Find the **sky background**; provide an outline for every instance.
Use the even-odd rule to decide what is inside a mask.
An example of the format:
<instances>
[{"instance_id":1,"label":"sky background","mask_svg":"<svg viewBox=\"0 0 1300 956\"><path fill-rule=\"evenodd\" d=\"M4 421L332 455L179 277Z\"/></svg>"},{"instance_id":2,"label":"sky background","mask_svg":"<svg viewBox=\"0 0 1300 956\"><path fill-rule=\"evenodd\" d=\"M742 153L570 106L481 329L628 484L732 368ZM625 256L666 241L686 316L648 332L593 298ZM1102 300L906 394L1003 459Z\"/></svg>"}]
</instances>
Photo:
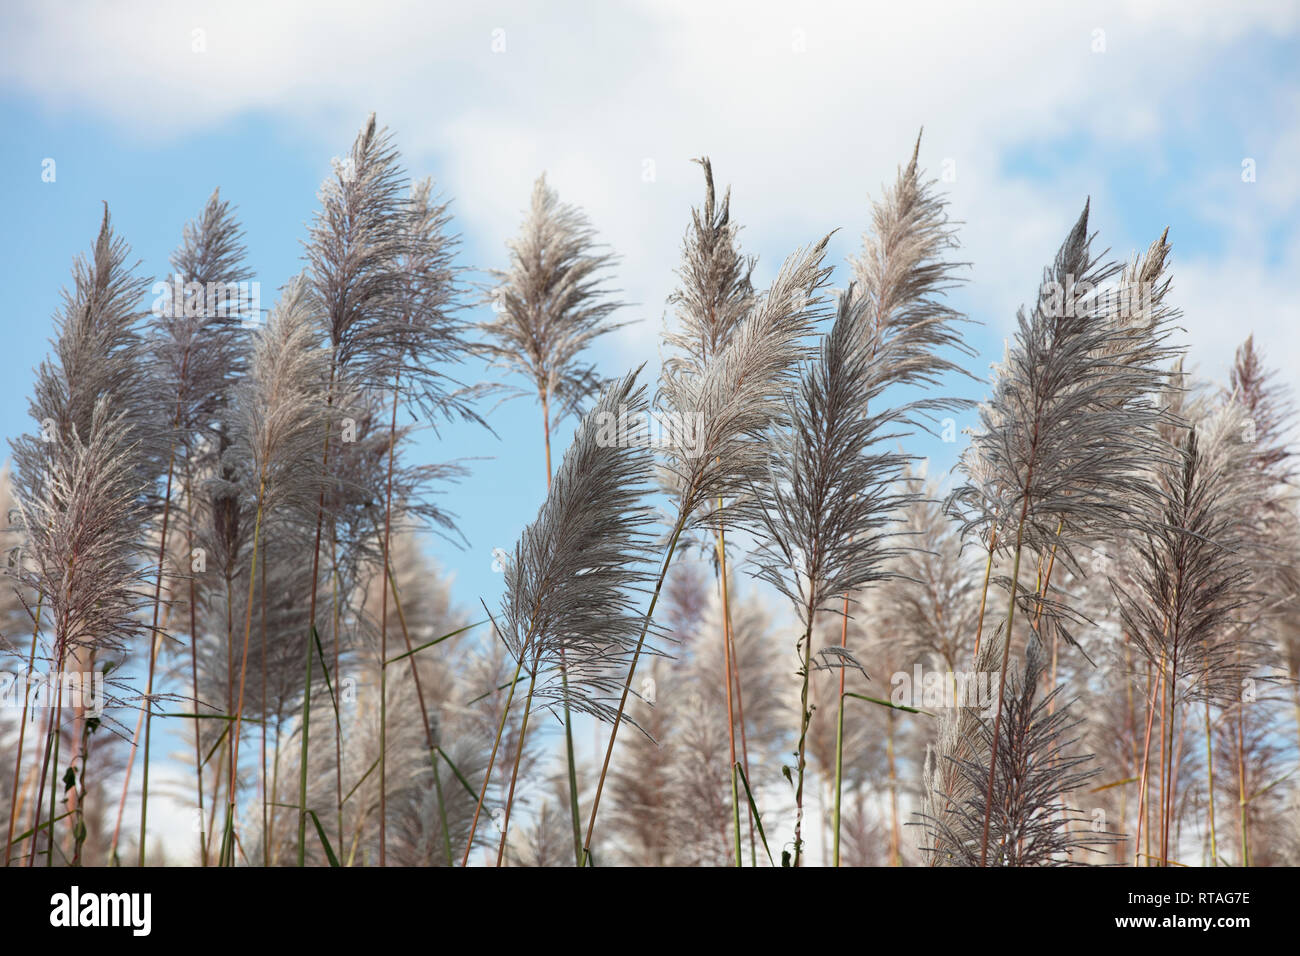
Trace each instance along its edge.
<instances>
[{"instance_id":1,"label":"sky background","mask_svg":"<svg viewBox=\"0 0 1300 956\"><path fill-rule=\"evenodd\" d=\"M546 3L6 3L0 15L0 281L3 285L4 374L0 376L0 438L31 428L26 402L74 256L94 240L104 200L147 275L162 277L185 224L217 186L237 206L264 306L303 265L301 240L317 207L316 190L372 110L391 129L412 177L430 176L453 207L462 267L501 267L537 174L544 172L563 200L580 205L622 261L615 277L633 324L601 341L592 356L606 376L658 358L658 339L691 206L703 195L696 155L710 155L719 185L730 183L743 248L759 257L756 285L766 286L786 254L830 232L838 286L869 222L869 202L894 176L923 125L920 161L951 199L969 280L953 299L971 318L972 371L983 377L1087 197L1099 245L1126 259L1170 227L1174 303L1182 309L1192 363L1209 378L1222 378L1236 346L1251 332L1288 383L1300 384L1297 277L1300 260L1300 3L1099 3L1068 10L1042 4L686 2ZM422 436L417 454L430 461L475 457L471 478L447 497L469 543L462 551L432 539L430 553L456 577L455 597L470 610L501 593L491 551L510 547L545 495L539 410L530 399L516 399L490 416L499 439L460 425ZM954 462L961 441L926 448L938 473ZM573 430L568 421L556 431L556 458ZM470 381L486 376L477 364L461 372Z\"/></svg>"}]
</instances>

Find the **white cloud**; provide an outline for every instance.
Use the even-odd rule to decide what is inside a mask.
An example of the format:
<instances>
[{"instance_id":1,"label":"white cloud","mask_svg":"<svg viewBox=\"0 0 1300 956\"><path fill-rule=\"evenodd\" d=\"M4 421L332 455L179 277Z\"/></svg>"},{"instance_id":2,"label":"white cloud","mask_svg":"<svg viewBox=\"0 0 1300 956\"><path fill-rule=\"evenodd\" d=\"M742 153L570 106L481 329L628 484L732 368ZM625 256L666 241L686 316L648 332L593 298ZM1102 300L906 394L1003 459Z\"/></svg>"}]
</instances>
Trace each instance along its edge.
<instances>
[{"instance_id":1,"label":"white cloud","mask_svg":"<svg viewBox=\"0 0 1300 956\"><path fill-rule=\"evenodd\" d=\"M1188 357L1202 376L1224 383L1237 346L1253 333L1257 346L1295 391L1300 394L1300 372L1294 359L1300 355L1300 302L1297 298L1294 276L1300 273L1300 246L1294 246L1281 264L1269 269L1256 260L1235 255L1213 259L1185 259L1174 264L1176 299L1184 313L1181 325L1187 329L1191 346Z\"/></svg>"},{"instance_id":2,"label":"white cloud","mask_svg":"<svg viewBox=\"0 0 1300 956\"><path fill-rule=\"evenodd\" d=\"M1151 236L1117 237L1105 181L1065 159L1046 178L1009 175L1004 163L1020 149L1082 137L1109 150L1141 150L1196 113L1193 94L1232 43L1259 32L1293 36L1300 12L1292 3L1105 3L1067 12L1035 1L986 5L735 2L702 4L689 0L588 4L276 3L225 3L32 4L6 13L0 48L0 80L56 108L107 115L133 135L164 139L250 112L270 115L296 133L322 143L322 157L342 151L367 111L377 109L417 169L434 156L463 230L497 244L515 229L532 179L544 168L564 198L580 203L624 261L619 282L647 322L619 339L620 359L640 359L652 351L690 203L699 198L699 173L687 159L708 152L722 180L735 184L734 208L748 246L764 255L760 273L769 276L792 245L841 226L833 251L840 258L853 249L866 222L866 201L905 157L920 124L927 126L922 158L933 172L951 158L958 178L949 186L973 278L971 307L1007 325L1089 191L1104 241L1122 254ZM1293 207L1300 180L1281 159L1297 128L1279 130L1265 104L1257 151L1272 156L1273 189ZM1198 210L1212 215L1223 197L1212 188L1189 196ZM1252 274L1265 288L1280 283L1277 267L1263 264ZM1278 310L1265 310L1256 323L1282 321ZM655 182L642 181L646 160L654 161ZM1098 30L1104 31L1105 53L1093 52Z\"/></svg>"}]
</instances>

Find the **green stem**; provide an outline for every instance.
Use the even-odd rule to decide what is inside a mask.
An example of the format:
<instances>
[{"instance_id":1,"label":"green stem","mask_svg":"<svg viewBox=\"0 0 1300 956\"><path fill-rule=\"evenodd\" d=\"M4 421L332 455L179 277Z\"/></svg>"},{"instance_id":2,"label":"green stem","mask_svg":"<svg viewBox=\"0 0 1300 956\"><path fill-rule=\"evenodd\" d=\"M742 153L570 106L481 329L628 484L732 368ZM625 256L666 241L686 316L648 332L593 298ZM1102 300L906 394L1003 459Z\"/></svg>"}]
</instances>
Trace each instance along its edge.
<instances>
[{"instance_id":1,"label":"green stem","mask_svg":"<svg viewBox=\"0 0 1300 956\"><path fill-rule=\"evenodd\" d=\"M564 648L560 647L560 669L563 693L563 721L566 745L566 756L570 810L575 854L575 865L582 866L582 845L581 822L571 713ZM549 409L549 391L544 388L540 393L543 417L547 488L549 496L552 480L552 470L549 434L550 430Z\"/></svg>"},{"instance_id":2,"label":"green stem","mask_svg":"<svg viewBox=\"0 0 1300 956\"><path fill-rule=\"evenodd\" d=\"M839 677L836 744L836 755L834 789L833 830L833 867L839 867L841 860L840 846L843 767L844 724L845 704L845 672L841 666ZM841 648L847 648L848 597L843 598L841 640Z\"/></svg>"},{"instance_id":3,"label":"green stem","mask_svg":"<svg viewBox=\"0 0 1300 956\"><path fill-rule=\"evenodd\" d=\"M477 825L501 740L518 679L521 672L524 651L521 647L519 659L510 683L507 698L504 705L481 789L478 798L469 836L462 860L462 867L467 866L470 852L472 848Z\"/></svg>"},{"instance_id":4,"label":"green stem","mask_svg":"<svg viewBox=\"0 0 1300 956\"><path fill-rule=\"evenodd\" d=\"M165 560L165 552L171 501L171 492L174 470L174 445L169 450L169 459L159 549L159 566L155 587L152 628L150 632L151 650L144 703L145 707L144 747L142 757L143 774L142 779L140 844L139 851L139 866L144 867L147 842L147 812L151 738L152 698L157 653L153 650L158 638L158 625ZM179 409L173 426L179 421Z\"/></svg>"},{"instance_id":5,"label":"green stem","mask_svg":"<svg viewBox=\"0 0 1300 956\"><path fill-rule=\"evenodd\" d=\"M583 847L583 867L589 862L595 822L616 739L638 662L661 591L678 542L688 516L684 512L678 518L671 534L667 551L647 610L642 629L632 660L612 727L609 741L598 781Z\"/></svg>"},{"instance_id":6,"label":"green stem","mask_svg":"<svg viewBox=\"0 0 1300 956\"><path fill-rule=\"evenodd\" d=\"M576 771L576 761L571 716L568 700L568 684L562 648L561 650L561 676L564 698L564 725L570 808L575 852L575 865L581 867L582 861L581 824Z\"/></svg>"},{"instance_id":7,"label":"green stem","mask_svg":"<svg viewBox=\"0 0 1300 956\"><path fill-rule=\"evenodd\" d=\"M809 608L807 625L801 641L803 657L801 698L801 725L797 751L796 822L794 836L794 867L798 868L802 859L803 794L806 763L806 739L811 720L811 711L809 707L809 696L811 665L811 643L815 613L815 609Z\"/></svg>"},{"instance_id":8,"label":"green stem","mask_svg":"<svg viewBox=\"0 0 1300 956\"><path fill-rule=\"evenodd\" d=\"M17 799L21 770L30 695L25 688L23 707L20 722L20 731L17 746L6 845L4 866L9 867L12 847L14 842L14 828L17 815ZM44 598L43 592L39 596L34 621L34 626L26 673L30 675L33 671Z\"/></svg>"},{"instance_id":9,"label":"green stem","mask_svg":"<svg viewBox=\"0 0 1300 956\"><path fill-rule=\"evenodd\" d=\"M447 814L438 766L439 757L437 750L432 750L431 757L436 793L439 804L440 823L448 867L453 867L454 863Z\"/></svg>"},{"instance_id":10,"label":"green stem","mask_svg":"<svg viewBox=\"0 0 1300 956\"><path fill-rule=\"evenodd\" d=\"M58 771L61 736L62 685L63 655L60 653L58 670L59 678L59 687L54 721L52 728L54 737L52 766L54 770L50 793L49 814L50 821L54 821L56 807L58 786L60 781ZM52 867L52 860L55 841L55 829L52 822L48 832L46 863L47 868ZM141 838L143 846L143 832Z\"/></svg>"},{"instance_id":11,"label":"green stem","mask_svg":"<svg viewBox=\"0 0 1300 956\"><path fill-rule=\"evenodd\" d=\"M516 752L502 824L496 866L501 867L507 840L508 830L518 774L524 750L535 686L537 667L537 657L535 653L533 670L530 679Z\"/></svg>"},{"instance_id":12,"label":"green stem","mask_svg":"<svg viewBox=\"0 0 1300 956\"><path fill-rule=\"evenodd\" d=\"M734 711L732 701L732 683L733 663L731 643L729 636L730 614L725 543L723 533L719 530L717 538L717 548L719 560L719 580L722 605L722 632L724 652L724 678L726 682L725 704L727 708L729 753L732 770L731 776L735 864L738 868L743 865L742 852L738 779L735 770L736 759ZM718 510L722 511L723 501L721 496L718 500Z\"/></svg>"},{"instance_id":13,"label":"green stem","mask_svg":"<svg viewBox=\"0 0 1300 956\"><path fill-rule=\"evenodd\" d=\"M841 863L840 841L841 827L841 810L842 796L845 699L842 686L838 702L836 745L834 806L833 813L833 867L839 867Z\"/></svg>"},{"instance_id":14,"label":"green stem","mask_svg":"<svg viewBox=\"0 0 1300 956\"><path fill-rule=\"evenodd\" d=\"M322 486L318 499L312 566L312 575L304 658L305 677L302 714L298 814L298 845L297 866L305 866L307 813L306 815L311 697L311 679L318 584L320 547L325 505L325 493L324 482L328 475L328 467L331 431L329 421L325 427L321 470ZM332 358L327 393L327 407L332 409L334 380L337 373L335 362Z\"/></svg>"},{"instance_id":15,"label":"green stem","mask_svg":"<svg viewBox=\"0 0 1300 956\"><path fill-rule=\"evenodd\" d=\"M249 585L246 603L245 633L241 659L239 687L232 731L232 750L227 791L226 829L233 837L233 830L236 800L239 749L240 745L247 670L247 661L250 643L252 615L256 586L261 525L266 484L266 468L263 462L257 495L257 502L249 576ZM234 866L234 848L232 839L229 849L230 856L226 865Z\"/></svg>"}]
</instances>

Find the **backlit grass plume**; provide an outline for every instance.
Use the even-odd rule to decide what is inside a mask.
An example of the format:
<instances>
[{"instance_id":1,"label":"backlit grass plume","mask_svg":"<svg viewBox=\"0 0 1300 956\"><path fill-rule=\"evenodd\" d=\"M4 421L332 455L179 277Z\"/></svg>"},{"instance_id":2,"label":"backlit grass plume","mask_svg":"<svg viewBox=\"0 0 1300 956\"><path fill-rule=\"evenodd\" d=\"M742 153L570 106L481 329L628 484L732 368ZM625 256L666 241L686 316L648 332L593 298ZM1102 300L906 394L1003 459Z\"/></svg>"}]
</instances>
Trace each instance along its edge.
<instances>
[{"instance_id":1,"label":"backlit grass plume","mask_svg":"<svg viewBox=\"0 0 1300 956\"><path fill-rule=\"evenodd\" d=\"M463 327L454 317L456 293L450 256L455 242L446 232L449 221L445 205L434 202L429 185L423 182L408 196L407 179L389 131L379 127L372 113L348 153L320 189L320 207L306 246L308 273L315 299L324 315L329 357L326 403L348 417L344 401L371 391L392 392L392 432L401 398L431 415L476 418L443 365L464 353ZM301 772L305 782L310 748L310 653L305 668ZM317 582L326 505L323 496L318 504L312 580ZM328 476L333 468L331 433L323 433L319 471ZM384 499L384 553L391 530L391 486L374 491ZM381 763L380 862L384 862L386 847L383 837L385 768ZM318 587L312 583L308 620L314 620ZM306 842L306 813L300 818L300 843ZM341 726L336 716L336 743L341 743ZM395 454L395 439L390 445L390 464ZM331 528L330 547L336 544Z\"/></svg>"},{"instance_id":2,"label":"backlit grass plume","mask_svg":"<svg viewBox=\"0 0 1300 956\"><path fill-rule=\"evenodd\" d=\"M379 127L372 113L345 158L335 163L334 174L320 186L320 206L310 230L306 251L309 279L323 311L334 373L354 384L382 388L391 381L391 364L397 347L411 336L399 307L404 280L396 262L408 249L408 184L389 130Z\"/></svg>"},{"instance_id":3,"label":"backlit grass plume","mask_svg":"<svg viewBox=\"0 0 1300 956\"><path fill-rule=\"evenodd\" d=\"M900 168L894 185L872 206L872 231L864 236L862 253L850 259L857 295L869 302L863 317L868 351L879 352L887 347L891 355L890 374L894 382L934 386L947 373L967 374L949 353L972 355L957 326L966 318L946 301L946 295L959 281L956 273L964 264L947 258L958 245L953 224L948 217L946 200L935 192L934 182L922 179L918 164L920 135L907 167Z\"/></svg>"},{"instance_id":4,"label":"backlit grass plume","mask_svg":"<svg viewBox=\"0 0 1300 956\"><path fill-rule=\"evenodd\" d=\"M705 179L705 198L703 207L692 209L692 223L685 239L681 266L678 271L681 286L668 300L675 308L678 324L664 333L663 339L675 352L664 363L677 368L689 367L701 373L725 346L754 303L756 297L751 280L755 259L741 254L738 241L739 226L731 220L729 187L718 203L711 162L705 157L694 161L703 167Z\"/></svg>"},{"instance_id":5,"label":"backlit grass plume","mask_svg":"<svg viewBox=\"0 0 1300 956\"><path fill-rule=\"evenodd\" d=\"M71 670L86 677L100 666L120 663L145 628L138 616L146 572L140 533L146 514L130 417L110 412L111 398L103 395L95 404L85 439L76 427L57 441L37 485L24 488L18 501L26 534L26 565L21 575L43 608L53 640L47 656L51 674ZM64 702L60 691L58 705L50 712L38 795L44 792L44 781L51 766L58 773ZM84 717L91 701L67 702L75 720L70 768L87 748L90 729ZM72 824L78 860L85 834L80 801L74 801L77 815ZM50 791L49 820L55 820L55 792ZM85 775L84 761L73 774ZM24 468L24 455L18 454L19 468ZM84 779L77 794L84 797ZM53 853L53 834L47 841Z\"/></svg>"},{"instance_id":6,"label":"backlit grass plume","mask_svg":"<svg viewBox=\"0 0 1300 956\"><path fill-rule=\"evenodd\" d=\"M232 382L242 372L244 329L262 318L248 313L252 303L251 292L239 286L250 281L253 274L246 264L242 230L231 205L215 190L196 219L185 225L181 244L170 257L174 275L165 286L161 307L154 310L148 344L155 355L157 377L167 399L176 398L176 444L187 448L195 432L211 427L215 412L227 403Z\"/></svg>"},{"instance_id":7,"label":"backlit grass plume","mask_svg":"<svg viewBox=\"0 0 1300 956\"><path fill-rule=\"evenodd\" d=\"M1155 471L1150 499L1155 513L1136 540L1129 587L1114 585L1125 629L1161 680L1161 753L1167 765L1162 769L1161 860L1167 862L1176 778L1171 767L1176 705L1187 699L1234 702L1241 691L1241 680L1252 672L1248 642L1233 626L1259 598L1252 590L1252 567L1248 560L1256 533L1249 518L1264 489L1257 471L1251 467L1249 445L1241 441L1242 423L1241 408L1230 403L1197 427L1186 428L1176 439L1176 457Z\"/></svg>"},{"instance_id":8,"label":"backlit grass plume","mask_svg":"<svg viewBox=\"0 0 1300 956\"><path fill-rule=\"evenodd\" d=\"M597 243L595 231L580 208L562 202L541 175L534 184L530 207L517 238L509 242L510 267L491 273L497 284L491 296L495 317L479 326L485 337L479 347L495 367L529 380L541 406L545 470L548 491L552 480L551 434L558 421L579 411L600 387L600 378L582 354L599 337L619 327L610 317L623 305L603 283L617 259ZM580 838L580 814L571 711L566 705L563 715L569 780L570 812L576 854ZM560 656L561 683L565 682L567 662Z\"/></svg>"},{"instance_id":9,"label":"backlit grass plume","mask_svg":"<svg viewBox=\"0 0 1300 956\"><path fill-rule=\"evenodd\" d=\"M38 436L23 436L11 442L15 457L15 486L20 494L37 486L45 452L55 451L59 439L76 431L83 442L90 440L95 409L101 396L110 402L112 416L119 416L135 441L135 467L144 481L153 481L160 472L160 433L154 388L148 378L144 343L138 327L145 314L142 307L149 280L134 273L137 264L129 264L130 248L120 236L114 234L107 206L90 257L78 256L74 263L72 288L62 291L63 303L56 325L52 354L37 369L29 410L39 429Z\"/></svg>"},{"instance_id":10,"label":"backlit grass plume","mask_svg":"<svg viewBox=\"0 0 1300 956\"><path fill-rule=\"evenodd\" d=\"M695 161L702 166L705 179L704 207L692 209L692 223L683 244L682 262L677 271L681 286L668 299L675 308L677 325L666 328L662 340L671 350L663 365L684 378L703 375L726 345L757 300L751 281L755 258L742 256L737 243L738 226L730 220L730 188L718 206L711 165L707 157ZM735 781L736 752L735 711L744 709L740 674L735 665L727 549L724 530L720 527L702 537L701 548L714 554L723 603L721 619L724 656L725 701L728 714L728 747L733 787L732 805L736 866L741 864L739 784ZM747 745L742 729L742 767L748 772ZM726 505L720 501L709 504L720 508Z\"/></svg>"},{"instance_id":11,"label":"backlit grass plume","mask_svg":"<svg viewBox=\"0 0 1300 956\"><path fill-rule=\"evenodd\" d=\"M990 569L994 547L1012 558L1000 684L1004 683L1015 611L1020 600L1020 563L1025 552L1047 555L1077 573L1076 547L1084 540L1128 526L1138 518L1136 502L1145 487L1145 476L1161 458L1159 426L1165 419L1159 403L1166 381L1165 366L1175 351L1166 345L1168 313L1154 311L1138 322L1117 321L1117 300L1103 286L1120 271L1117 265L1100 262L1091 254L1087 205L1043 278L1032 310L1019 310L1016 336L999 371L992 398L981 409L981 429L962 458L968 481L952 498L966 513L964 533L974 533L990 548ZM1064 627L1069 608L1034 597L1035 629L1045 620L1073 643ZM996 716L987 802L991 804L1001 720ZM1047 595L1046 579L1039 590Z\"/></svg>"},{"instance_id":12,"label":"backlit grass plume","mask_svg":"<svg viewBox=\"0 0 1300 956\"><path fill-rule=\"evenodd\" d=\"M616 259L597 244L595 232L580 209L561 201L542 175L534 184L530 206L517 238L509 242L510 267L492 272L498 284L492 295L495 317L481 326L486 338L482 348L496 366L530 381L542 406L548 480L551 472L549 442L552 427L566 416L578 412L600 387L600 377L582 355L595 339L619 327L609 317L622 305L603 284Z\"/></svg>"},{"instance_id":13,"label":"backlit grass plume","mask_svg":"<svg viewBox=\"0 0 1300 956\"><path fill-rule=\"evenodd\" d=\"M955 229L948 216L946 200L935 191L935 182L922 179L918 163L921 138L919 134L909 163L899 169L894 185L872 204L872 230L864 236L862 254L849 260L856 280L855 293L866 301L862 325L865 351L876 361L871 373L883 383L929 389L939 385L950 372L965 373L952 354L974 354L964 342L956 325L965 318L945 300L947 292L959 282L956 273L963 264L950 260L949 255L958 245ZM843 774L845 672L841 668L839 677L832 863L838 866ZM899 417L915 424L939 410L957 410L970 404L964 400L941 398L915 398ZM841 600L840 645L847 653L849 601L847 593ZM897 836L891 857L897 859Z\"/></svg>"},{"instance_id":14,"label":"backlit grass plume","mask_svg":"<svg viewBox=\"0 0 1300 956\"><path fill-rule=\"evenodd\" d=\"M787 408L788 426L773 429L765 445L770 473L756 491L759 546L755 559L759 576L790 600L804 631L797 644L802 684L800 738L796 754L796 814L794 864L802 862L803 782L806 763L805 743L811 714L809 696L812 662L811 642L817 613L852 595L890 574L889 563L899 552L889 533L895 512L908 500L910 492L894 490L908 459L886 447L908 407L876 405L891 378L890 350L868 351L863 334L867 300L853 297L852 288L841 297L836 322L823 342L818 360L808 363Z\"/></svg>"},{"instance_id":15,"label":"backlit grass plume","mask_svg":"<svg viewBox=\"0 0 1300 956\"><path fill-rule=\"evenodd\" d=\"M723 528L737 521L736 500L751 498L755 485L766 479L768 459L761 435L787 412L784 394L797 375L799 363L810 354L804 339L825 314L821 292L831 272L823 264L827 238L789 256L768 290L702 373L664 365L656 409L670 425L664 466L672 516L683 531L699 527ZM724 508L705 507L722 499Z\"/></svg>"},{"instance_id":16,"label":"backlit grass plume","mask_svg":"<svg viewBox=\"0 0 1300 956\"><path fill-rule=\"evenodd\" d=\"M70 660L75 670L89 671L96 657L110 651L120 659L143 626L134 616L141 580L140 547L154 481L160 472L160 411L147 381L145 356L139 329L147 280L134 274L126 242L113 233L107 206L91 254L74 261L72 289L64 291L51 356L38 367L30 411L38 433L13 440L14 486L26 539L21 578L36 596L38 620L51 621L47 663L52 672L61 672ZM57 706L50 714L38 793L43 795L48 769L58 769L61 713ZM50 792L50 818L54 816L55 793ZM48 837L52 860L53 834Z\"/></svg>"},{"instance_id":17,"label":"backlit grass plume","mask_svg":"<svg viewBox=\"0 0 1300 956\"><path fill-rule=\"evenodd\" d=\"M267 323L252 335L248 374L237 386L234 443L227 456L242 463L246 489L265 516L274 514L303 519L313 516L320 488L310 464L317 455L326 414L321 387L327 375L328 352L323 343L307 284L300 277L287 284Z\"/></svg>"},{"instance_id":18,"label":"backlit grass plume","mask_svg":"<svg viewBox=\"0 0 1300 956\"><path fill-rule=\"evenodd\" d=\"M149 652L146 697L153 693L156 664L162 642L157 630L163 603L163 579L169 542L169 531L174 533L173 496L178 460L185 463L179 474L185 489L189 523L193 525L193 478L191 462L222 441L219 420L227 410L232 383L243 370L245 336L242 325L261 319L249 312L256 300L247 284L252 276L244 262L243 233L231 207L215 189L197 218L185 225L180 246L171 255L172 276L162 284L162 294L156 300L146 341L160 412L172 425L166 437L166 475L158 537L158 566L153 599L152 626L155 630ZM141 832L146 835L153 708L142 711L144 772L141 788ZM124 808L135 752L134 740L128 759L120 807ZM196 592L192 576L189 582L189 606L195 603ZM196 676L195 650L191 639L192 673ZM147 839L141 838L141 864ZM120 819L112 842L117 843Z\"/></svg>"},{"instance_id":19,"label":"backlit grass plume","mask_svg":"<svg viewBox=\"0 0 1300 956\"><path fill-rule=\"evenodd\" d=\"M621 689L621 676L644 633L645 618L638 608L638 596L651 580L649 565L653 513L644 502L652 472L648 445L626 439L621 422L642 420L648 408L643 386L635 386L635 372L607 386L579 426L535 521L525 529L506 568L506 590L497 627L516 665L514 683L523 672L529 677L522 736L534 701L551 708L564 705L607 721L618 715L611 702ZM567 666L567 687L560 679L561 654ZM508 796L504 829L509 823L510 800Z\"/></svg>"},{"instance_id":20,"label":"backlit grass plume","mask_svg":"<svg viewBox=\"0 0 1300 956\"><path fill-rule=\"evenodd\" d=\"M804 338L823 314L821 292L831 271L822 265L829 236L789 256L768 291L701 375L666 366L662 371L656 409L670 424L662 484L667 488L671 525L663 560L613 722L583 844L585 853L589 853L600 799L620 725L658 598L682 533L701 527L720 532L739 514L734 504L739 496L749 497L768 466L761 436L785 411L784 392L796 374L798 362L807 354Z\"/></svg>"},{"instance_id":21,"label":"backlit grass plume","mask_svg":"<svg viewBox=\"0 0 1300 956\"><path fill-rule=\"evenodd\" d=\"M110 412L111 400L106 396L96 401L85 437L75 428L60 440L44 470L39 485L23 487L18 503L25 530L25 558L32 566L21 573L44 604L55 639L54 662L78 650L121 653L127 650L126 640L144 630L134 613L142 600L136 589L143 577L139 533L144 512L128 416Z\"/></svg>"},{"instance_id":22,"label":"backlit grass plume","mask_svg":"<svg viewBox=\"0 0 1300 956\"><path fill-rule=\"evenodd\" d=\"M247 377L240 382L236 406L237 438L229 454L244 465L245 493L251 495L254 513L249 570L249 584L233 724L226 826L222 845L228 861L233 863L235 808L243 711L259 556L264 526L277 519L298 523L314 514L320 491L318 473L314 467L320 436L327 422L327 410L321 398L328 354L322 345L306 283L300 277L289 284L266 325L254 334Z\"/></svg>"},{"instance_id":23,"label":"backlit grass plume","mask_svg":"<svg viewBox=\"0 0 1300 956\"><path fill-rule=\"evenodd\" d=\"M1096 777L1100 769L1089 766L1092 756L1073 752L1083 721L1072 716L1069 703L1056 703L1061 687L1040 696L1045 661L1040 641L1031 635L1022 669L1012 674L1004 688L1002 742L993 748L994 727L986 720L973 719L965 755L954 755L941 746L937 759L950 765L942 769L929 757L925 773L926 792L919 821L925 833L922 846L933 866L1058 866L1087 862L1086 853L1104 848L1115 840L1114 834L1091 829L1091 820L1065 803L1062 796L1081 789ZM995 799L991 808L985 804L989 758L995 753ZM949 733L959 725L956 721L949 724Z\"/></svg>"}]
</instances>

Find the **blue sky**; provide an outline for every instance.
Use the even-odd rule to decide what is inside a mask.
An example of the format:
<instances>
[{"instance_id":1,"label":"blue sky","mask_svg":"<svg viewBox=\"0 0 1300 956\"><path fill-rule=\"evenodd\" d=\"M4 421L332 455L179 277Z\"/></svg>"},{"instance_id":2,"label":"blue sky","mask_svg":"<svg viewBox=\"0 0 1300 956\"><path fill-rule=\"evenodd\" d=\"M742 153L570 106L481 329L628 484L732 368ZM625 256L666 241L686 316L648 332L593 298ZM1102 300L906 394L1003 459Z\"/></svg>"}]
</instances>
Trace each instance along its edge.
<instances>
[{"instance_id":1,"label":"blue sky","mask_svg":"<svg viewBox=\"0 0 1300 956\"><path fill-rule=\"evenodd\" d=\"M1236 344L1252 331L1289 383L1300 384L1297 271L1300 261L1300 7L1293 3L1103 3L1068 12L1032 2L965 6L682 2L530 5L522 3L240 3L8 3L0 14L0 276L6 363L0 382L0 437L28 429L27 398L74 255L89 248L105 201L147 275L160 276L184 226L216 186L238 206L264 302L301 267L301 243L319 185L372 109L393 130L411 176L431 175L452 204L464 267L500 267L535 177L544 170L563 199L580 205L623 261L616 277L637 324L604 340L592 354L608 376L658 357L657 339L690 208L702 191L694 156L709 154L720 182L733 184L733 212L765 285L787 253L833 229L837 285L868 224L868 206L925 126L921 163L937 177L944 169L971 281L954 298L972 316L973 371L982 376L1087 196L1101 245L1126 258L1171 226L1175 301L1184 311L1192 360L1209 376L1221 376ZM456 599L469 609L500 594L490 550L510 547L545 495L539 415L532 401L520 398L492 414L499 440L461 425L423 436L418 453L430 460L477 457L471 478L447 497L470 544L464 552L432 540L430 550L456 577ZM958 445L918 444L941 471L953 462ZM55 161L55 182L41 179L45 159ZM572 432L568 423L556 432L557 454Z\"/></svg>"},{"instance_id":2,"label":"blue sky","mask_svg":"<svg viewBox=\"0 0 1300 956\"><path fill-rule=\"evenodd\" d=\"M217 185L238 207L264 298L301 268L301 240L316 206L315 190L371 108L394 130L412 176L431 175L453 205L464 267L500 266L533 178L544 169L564 199L581 205L624 261L616 277L637 324L594 350L608 375L657 356L657 338L690 205L701 192L693 155L711 154L764 282L793 248L837 227L831 258L842 266L867 224L867 200L887 181L924 124L923 163L937 176L947 167L971 282L955 298L984 327L971 330L982 375L1084 198L1091 195L1100 244L1125 257L1171 225L1177 294L1187 319L1194 360L1216 375L1236 342L1253 329L1288 375L1297 357L1296 296L1286 279L1300 257L1297 217L1300 93L1295 14L1249 3L1224 14L1190 4L1117 6L1068 15L1009 5L978 15L929 7L867 15L853 7L713 6L610 4L593 13L577 5L544 20L524 5L490 4L451 14L433 5L381 4L356 21L343 8L325 4L305 20L254 4L83 7L67 17L20 4L5 11L0 72L0 183L8 222L0 237L0 278L6 289L7 374L0 383L0 435L26 429L26 399L73 256L89 247L104 200L148 275L160 276L185 224ZM466 603L496 592L490 549L510 545L544 493L537 410L518 399L491 417L501 441L460 426L423 439L430 459L491 456L449 500L471 545L463 554L435 542L435 554L458 575ZM956 449L922 447L945 468ZM1243 158L1256 161L1256 182L1241 182ZM55 161L55 182L41 179L46 158Z\"/></svg>"}]
</instances>

